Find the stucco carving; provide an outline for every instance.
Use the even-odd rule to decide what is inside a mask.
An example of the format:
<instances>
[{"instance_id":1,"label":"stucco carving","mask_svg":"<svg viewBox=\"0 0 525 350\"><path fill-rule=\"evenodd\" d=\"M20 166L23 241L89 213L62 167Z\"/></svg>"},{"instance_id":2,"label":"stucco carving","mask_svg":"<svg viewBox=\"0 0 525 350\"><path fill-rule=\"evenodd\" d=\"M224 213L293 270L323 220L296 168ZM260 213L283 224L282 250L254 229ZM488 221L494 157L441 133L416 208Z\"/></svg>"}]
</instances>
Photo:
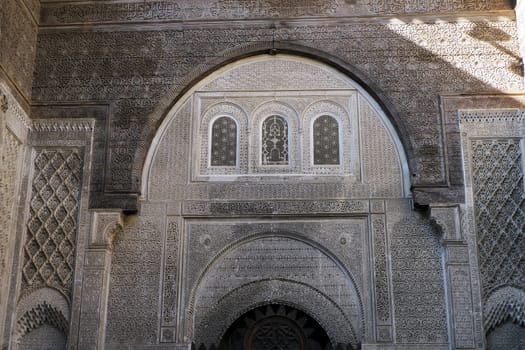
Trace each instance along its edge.
<instances>
[{"instance_id":1,"label":"stucco carving","mask_svg":"<svg viewBox=\"0 0 525 350\"><path fill-rule=\"evenodd\" d=\"M474 194L481 275L483 288L483 294L486 298L495 288L504 285L511 285L525 289L525 272L522 266L521 255L525 248L525 242L522 236L525 217L525 200L522 165L522 154L519 140L511 139L493 139L491 140L471 140L471 147L472 177Z\"/></svg>"},{"instance_id":2,"label":"stucco carving","mask_svg":"<svg viewBox=\"0 0 525 350\"><path fill-rule=\"evenodd\" d=\"M214 73L195 87L196 91L207 89L217 83L217 88L231 79L239 79L234 92L220 90L194 93L195 98L190 98L192 91L174 107L159 131L159 136L149 153L144 180L144 195L153 200L172 200L202 198L240 199L263 198L307 198L314 193L316 198L351 197L381 197L404 196L408 188L408 168L401 145L386 117L370 104L364 92L357 92L355 83L337 72L315 62L285 55L253 57L226 67L219 73ZM209 122L222 113L235 117L239 124L239 165L235 167L209 167ZM312 165L311 146L311 120L323 113L333 115L341 121L341 165L334 167ZM262 122L270 115L283 116L288 122L289 152L289 165L262 165ZM256 80L265 81L269 80L261 72L270 71L270 67L284 71L283 66L287 68L290 80L279 79L276 92L267 91L256 87ZM305 79L312 70L327 80L319 79L300 91L295 80ZM331 79L345 83L346 89L319 89ZM295 179L297 175L312 175L310 181L301 183ZM189 133L196 142L192 145L188 141L188 128L199 125ZM192 181L188 179L186 169L190 165L192 170ZM286 180L286 185L274 182L280 176ZM245 180L246 186L239 186L231 182ZM321 181L315 177L321 175L331 178ZM240 79L246 73L252 80ZM368 180L361 181L364 174Z\"/></svg>"},{"instance_id":3,"label":"stucco carving","mask_svg":"<svg viewBox=\"0 0 525 350\"><path fill-rule=\"evenodd\" d=\"M333 344L351 344L356 347L360 338L343 312L334 303L319 291L314 288L294 281L272 279L253 282L233 291L224 297L215 308L208 310L208 314L198 314L195 338L197 342L209 345L218 342L230 324L243 313L265 301L271 301L300 308L313 317L327 332ZM298 296L309 300L308 304L298 302ZM220 319L224 322L217 323L216 319ZM226 318L223 310L228 310ZM327 315L334 315L332 318Z\"/></svg>"},{"instance_id":4,"label":"stucco carving","mask_svg":"<svg viewBox=\"0 0 525 350\"><path fill-rule=\"evenodd\" d=\"M297 240L284 237L263 237L251 240L224 254L211 266L200 284L196 295L195 308L196 327L195 332L196 339L200 341L198 337L212 337L209 321L204 323L204 330L200 320L217 308L223 312L230 313L216 304L220 304L224 298L230 298L229 294L234 293L242 305L246 308L251 305L240 301L254 296L244 295L241 290L244 286L253 282L270 280L281 281L275 283L300 283L315 291L339 309L349 324L345 328L351 327L354 339L352 343L356 343L357 332L362 329L363 317L361 309L361 300L354 284L345 271L340 269L332 259L308 244ZM310 309L318 318L325 312L320 304L315 306L310 305ZM338 342L345 343L341 330L331 329L326 330L338 338ZM223 333L232 321L223 323L218 319L213 322L221 326ZM278 292L274 297L279 300ZM254 299L261 301L267 299Z\"/></svg>"},{"instance_id":5,"label":"stucco carving","mask_svg":"<svg viewBox=\"0 0 525 350\"><path fill-rule=\"evenodd\" d=\"M375 286L376 296L376 304L378 323L385 324L391 324L391 303L390 292L391 294L389 277L390 273L387 258L387 242L385 217L382 215L374 215L371 219L372 223L373 237ZM392 341L387 337L380 337L379 341Z\"/></svg>"},{"instance_id":6,"label":"stucco carving","mask_svg":"<svg viewBox=\"0 0 525 350\"><path fill-rule=\"evenodd\" d=\"M520 307L525 281L522 267L521 256L518 252L524 249L522 236L525 213L525 199L523 179L523 158L521 144L525 135L525 115L523 110L515 109L506 110L468 110L459 112L462 134L462 145L465 156L465 165L468 205L476 231L473 235L478 251L481 296L483 308L483 320L489 348L512 347L511 343L523 338L523 327L521 332L510 325L505 325L506 321L519 323L520 315L513 310Z\"/></svg>"},{"instance_id":7,"label":"stucco carving","mask_svg":"<svg viewBox=\"0 0 525 350\"><path fill-rule=\"evenodd\" d=\"M158 324L159 320L158 311L160 300L159 290L162 264L161 257L162 251L163 212L157 217L148 216L127 218L124 228L119 240L115 244L112 257L110 286L108 299L106 333L105 331L106 347L120 347L124 344L134 343L141 344L156 344L159 335ZM130 304L135 306L130 308Z\"/></svg>"},{"instance_id":8,"label":"stucco carving","mask_svg":"<svg viewBox=\"0 0 525 350\"><path fill-rule=\"evenodd\" d=\"M427 13L432 12L443 13L461 11L477 11L503 9L511 10L510 5L503 0L477 0L473 1L461 0L441 0L435 1L407 0L403 1L395 0L361 0L351 1L331 0L327 1L313 0L306 2L298 0L280 1L271 0L255 1L219 0L204 2L194 2L187 0L175 3L167 1L153 1L145 3L128 2L118 3L90 4L78 4L71 3L43 5L42 16L43 23L49 24L58 24L117 21L123 22L202 20L261 18L282 18L334 16L340 17L369 15L374 14L396 14Z\"/></svg>"},{"instance_id":9,"label":"stucco carving","mask_svg":"<svg viewBox=\"0 0 525 350\"><path fill-rule=\"evenodd\" d=\"M82 181L83 152L79 149L67 150L58 150L44 149L37 152L34 162L34 177L32 183L32 190L29 219L27 225L27 239L24 246L23 289L28 290L33 290L40 287L48 286L56 288L70 297L74 274L76 237L78 218L79 199Z\"/></svg>"},{"instance_id":10,"label":"stucco carving","mask_svg":"<svg viewBox=\"0 0 525 350\"><path fill-rule=\"evenodd\" d=\"M442 248L431 225L427 222L409 214L391 224L389 228L392 265L392 277L396 338L398 342L405 343L421 342L439 344L448 343L446 311L444 307L445 298L444 281L441 268Z\"/></svg>"},{"instance_id":11,"label":"stucco carving","mask_svg":"<svg viewBox=\"0 0 525 350\"><path fill-rule=\"evenodd\" d=\"M2 49L2 54L0 58L0 65L2 69L9 77L25 98L24 102L29 100L31 96L31 88L33 77L33 70L36 53L36 49L38 26L34 20L30 11L28 10L23 1L13 0L6 0L2 5L2 13L0 13L0 30L2 34L0 38L0 42Z\"/></svg>"}]
</instances>

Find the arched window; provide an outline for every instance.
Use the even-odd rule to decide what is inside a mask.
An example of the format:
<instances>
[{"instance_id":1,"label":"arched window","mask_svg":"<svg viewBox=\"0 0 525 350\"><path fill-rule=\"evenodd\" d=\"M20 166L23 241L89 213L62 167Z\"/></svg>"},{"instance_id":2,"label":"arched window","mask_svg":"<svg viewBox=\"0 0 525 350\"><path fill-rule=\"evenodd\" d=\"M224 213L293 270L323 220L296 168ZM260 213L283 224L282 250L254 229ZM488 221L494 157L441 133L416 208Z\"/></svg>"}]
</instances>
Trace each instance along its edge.
<instances>
[{"instance_id":1,"label":"arched window","mask_svg":"<svg viewBox=\"0 0 525 350\"><path fill-rule=\"evenodd\" d=\"M314 165L340 165L339 146L339 128L338 121L334 118L324 114L316 119L313 124L313 146L314 152L313 157Z\"/></svg>"},{"instance_id":2,"label":"arched window","mask_svg":"<svg viewBox=\"0 0 525 350\"><path fill-rule=\"evenodd\" d=\"M214 121L211 130L211 166L236 166L237 162L237 126L235 121L229 117L220 117Z\"/></svg>"},{"instance_id":3,"label":"arched window","mask_svg":"<svg viewBox=\"0 0 525 350\"><path fill-rule=\"evenodd\" d=\"M289 161L288 132L288 125L285 119L276 115L272 115L264 120L262 127L262 165L287 165Z\"/></svg>"}]
</instances>

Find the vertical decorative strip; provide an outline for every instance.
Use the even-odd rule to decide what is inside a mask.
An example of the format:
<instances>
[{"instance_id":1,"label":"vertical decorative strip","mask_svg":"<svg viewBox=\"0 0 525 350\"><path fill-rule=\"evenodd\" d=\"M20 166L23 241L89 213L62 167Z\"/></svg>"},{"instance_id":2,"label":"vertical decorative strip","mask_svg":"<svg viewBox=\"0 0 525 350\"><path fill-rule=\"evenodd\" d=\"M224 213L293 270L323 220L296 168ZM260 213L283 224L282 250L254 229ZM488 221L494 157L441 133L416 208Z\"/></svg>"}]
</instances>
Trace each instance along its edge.
<instances>
[{"instance_id":1,"label":"vertical decorative strip","mask_svg":"<svg viewBox=\"0 0 525 350\"><path fill-rule=\"evenodd\" d=\"M377 341L382 342L388 342L392 341L392 322L391 311L390 290L388 276L388 266L386 250L387 245L386 238L386 227L384 214L372 214L371 218L372 224L374 259L375 292L376 306L376 321Z\"/></svg>"},{"instance_id":2,"label":"vertical decorative strip","mask_svg":"<svg viewBox=\"0 0 525 350\"><path fill-rule=\"evenodd\" d=\"M179 217L168 217L165 240L164 267L164 276L162 294L163 292L161 323L161 342L176 342L177 309L178 293L178 269L179 253L178 249L180 228Z\"/></svg>"}]
</instances>

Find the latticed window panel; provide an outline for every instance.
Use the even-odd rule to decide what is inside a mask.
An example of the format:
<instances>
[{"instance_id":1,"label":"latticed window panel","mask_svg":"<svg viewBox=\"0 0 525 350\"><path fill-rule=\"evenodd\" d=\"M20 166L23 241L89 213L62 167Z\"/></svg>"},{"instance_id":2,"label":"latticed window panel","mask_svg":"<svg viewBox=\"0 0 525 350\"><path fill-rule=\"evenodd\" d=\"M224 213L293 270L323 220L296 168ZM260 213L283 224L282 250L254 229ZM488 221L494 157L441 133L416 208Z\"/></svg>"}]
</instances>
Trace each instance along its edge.
<instances>
[{"instance_id":1,"label":"latticed window panel","mask_svg":"<svg viewBox=\"0 0 525 350\"><path fill-rule=\"evenodd\" d=\"M273 115L264 120L262 127L262 158L261 160L263 165L288 165L289 161L288 129L288 125L285 119L277 115Z\"/></svg>"},{"instance_id":2,"label":"latticed window panel","mask_svg":"<svg viewBox=\"0 0 525 350\"><path fill-rule=\"evenodd\" d=\"M324 115L316 119L313 124L313 133L314 165L340 165L339 125L336 119L328 115Z\"/></svg>"},{"instance_id":3,"label":"latticed window panel","mask_svg":"<svg viewBox=\"0 0 525 350\"><path fill-rule=\"evenodd\" d=\"M523 266L523 253L525 249L525 241L522 236L525 231L525 195L523 186L522 155L520 147L520 141L516 139L502 139L488 140L472 140L472 174L478 244L483 293L486 298L496 288L502 285L512 285L525 288L525 270Z\"/></svg>"},{"instance_id":4,"label":"latticed window panel","mask_svg":"<svg viewBox=\"0 0 525 350\"><path fill-rule=\"evenodd\" d=\"M47 286L51 286L66 293L70 293L73 279L75 254L75 248L82 170L82 152L76 150L42 150L37 153L34 163L34 176L32 184L32 194L29 209L29 219L27 225L27 238L24 248L23 285L26 288L37 288Z\"/></svg>"},{"instance_id":5,"label":"latticed window panel","mask_svg":"<svg viewBox=\"0 0 525 350\"><path fill-rule=\"evenodd\" d=\"M211 131L211 166L235 166L237 162L237 126L234 120L229 117L220 117L213 123Z\"/></svg>"}]
</instances>

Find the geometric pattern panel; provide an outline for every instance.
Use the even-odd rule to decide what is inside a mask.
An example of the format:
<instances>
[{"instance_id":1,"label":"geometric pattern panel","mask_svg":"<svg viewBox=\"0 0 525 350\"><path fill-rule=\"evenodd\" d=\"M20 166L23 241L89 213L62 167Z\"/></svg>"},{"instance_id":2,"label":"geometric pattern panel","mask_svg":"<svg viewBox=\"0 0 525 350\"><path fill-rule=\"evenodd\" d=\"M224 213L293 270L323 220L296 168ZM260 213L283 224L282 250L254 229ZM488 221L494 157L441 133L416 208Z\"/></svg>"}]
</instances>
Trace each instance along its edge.
<instances>
[{"instance_id":1,"label":"geometric pattern panel","mask_svg":"<svg viewBox=\"0 0 525 350\"><path fill-rule=\"evenodd\" d=\"M481 139L471 141L472 155L472 178L479 256L480 270L482 282L482 293L485 300L495 288L506 285L525 289L525 240L524 236L525 228L525 198L520 143L519 139L509 138L507 139Z\"/></svg>"},{"instance_id":2,"label":"geometric pattern panel","mask_svg":"<svg viewBox=\"0 0 525 350\"><path fill-rule=\"evenodd\" d=\"M236 166L237 150L237 127L235 122L232 118L226 117L220 117L214 122L212 127L211 144L212 149L211 152L211 166Z\"/></svg>"},{"instance_id":3,"label":"geometric pattern panel","mask_svg":"<svg viewBox=\"0 0 525 350\"><path fill-rule=\"evenodd\" d=\"M24 247L23 288L32 290L47 286L55 288L70 298L74 269L76 232L77 228L79 200L82 177L83 158L81 150L75 149L66 149L64 150L41 150L37 152L34 164L34 177L32 183L32 193L29 208L29 219L27 225L27 239Z\"/></svg>"},{"instance_id":4,"label":"geometric pattern panel","mask_svg":"<svg viewBox=\"0 0 525 350\"><path fill-rule=\"evenodd\" d=\"M327 115L323 115L315 120L313 126L314 160L314 164L338 165L340 161L339 160L339 126L336 119Z\"/></svg>"}]
</instances>

